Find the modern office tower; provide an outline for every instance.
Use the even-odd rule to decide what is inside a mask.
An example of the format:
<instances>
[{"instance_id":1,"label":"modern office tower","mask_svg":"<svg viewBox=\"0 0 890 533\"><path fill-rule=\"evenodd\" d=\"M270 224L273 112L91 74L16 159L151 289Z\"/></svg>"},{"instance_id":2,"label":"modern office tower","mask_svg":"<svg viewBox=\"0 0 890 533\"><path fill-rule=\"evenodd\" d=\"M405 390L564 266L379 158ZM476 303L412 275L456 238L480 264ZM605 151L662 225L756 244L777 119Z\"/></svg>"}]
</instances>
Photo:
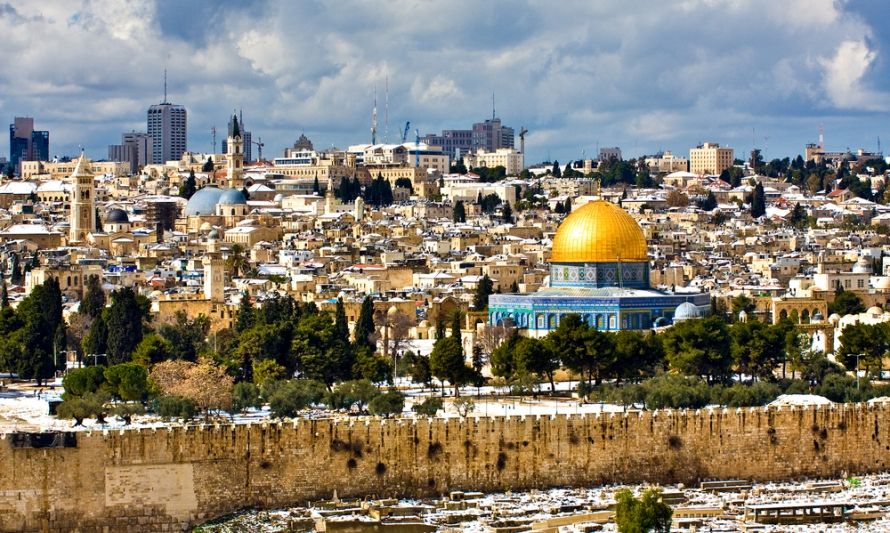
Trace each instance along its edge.
<instances>
[{"instance_id":1,"label":"modern office tower","mask_svg":"<svg viewBox=\"0 0 890 533\"><path fill-rule=\"evenodd\" d=\"M16 172L20 172L20 161L45 161L49 159L49 131L34 131L34 119L30 117L15 117L13 122L10 126L10 153L9 162Z\"/></svg>"},{"instance_id":2,"label":"modern office tower","mask_svg":"<svg viewBox=\"0 0 890 533\"><path fill-rule=\"evenodd\" d=\"M515 136L514 129L503 125L499 118L494 117L483 122L474 123L471 130L443 130L440 135L428 134L421 138L421 141L431 146L441 147L443 152L456 159L463 157L470 153L480 149L490 153L502 148L514 148Z\"/></svg>"},{"instance_id":3,"label":"modern office tower","mask_svg":"<svg viewBox=\"0 0 890 533\"><path fill-rule=\"evenodd\" d=\"M167 161L180 159L183 153L187 151L187 112L185 107L167 102L165 97L165 102L150 106L147 115L147 134L152 140L152 150L149 164L161 164Z\"/></svg>"},{"instance_id":4,"label":"modern office tower","mask_svg":"<svg viewBox=\"0 0 890 533\"><path fill-rule=\"evenodd\" d=\"M238 120L240 127L241 134L243 145L243 149L244 163L250 163L254 161L252 157L252 134L244 128L243 116L239 116ZM228 137L222 140L221 145L221 153L226 154L228 153ZM231 136L233 129L233 122L236 116L233 114L228 123L228 135Z\"/></svg>"},{"instance_id":5,"label":"modern office tower","mask_svg":"<svg viewBox=\"0 0 890 533\"><path fill-rule=\"evenodd\" d=\"M108 146L108 159L112 161L125 162L130 163L129 171L134 174L141 167L143 167L151 162L153 147L152 139L147 133L141 132L131 132L129 133L123 133L121 144Z\"/></svg>"}]
</instances>

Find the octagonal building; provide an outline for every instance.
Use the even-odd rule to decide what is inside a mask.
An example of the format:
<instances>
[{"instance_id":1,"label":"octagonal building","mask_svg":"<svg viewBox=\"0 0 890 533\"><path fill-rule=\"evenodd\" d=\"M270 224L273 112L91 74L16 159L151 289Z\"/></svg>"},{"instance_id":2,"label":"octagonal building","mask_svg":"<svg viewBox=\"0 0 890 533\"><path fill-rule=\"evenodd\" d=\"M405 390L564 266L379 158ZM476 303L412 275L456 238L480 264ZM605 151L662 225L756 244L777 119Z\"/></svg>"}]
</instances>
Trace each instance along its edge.
<instances>
[{"instance_id":1,"label":"octagonal building","mask_svg":"<svg viewBox=\"0 0 890 533\"><path fill-rule=\"evenodd\" d=\"M557 327L562 317L576 313L588 324L600 330L648 329L671 324L678 307L685 303L696 307L698 316L706 314L710 307L710 295L699 292L671 292L652 289L649 284L649 260L645 236L636 221L618 205L602 200L594 200L576 209L561 224L553 238L549 283L537 292L526 294L496 294L489 297L488 317L490 325L501 325L510 320L516 327L527 330L528 336L543 336ZM682 307L684 317L688 316L690 305Z\"/></svg>"}]
</instances>

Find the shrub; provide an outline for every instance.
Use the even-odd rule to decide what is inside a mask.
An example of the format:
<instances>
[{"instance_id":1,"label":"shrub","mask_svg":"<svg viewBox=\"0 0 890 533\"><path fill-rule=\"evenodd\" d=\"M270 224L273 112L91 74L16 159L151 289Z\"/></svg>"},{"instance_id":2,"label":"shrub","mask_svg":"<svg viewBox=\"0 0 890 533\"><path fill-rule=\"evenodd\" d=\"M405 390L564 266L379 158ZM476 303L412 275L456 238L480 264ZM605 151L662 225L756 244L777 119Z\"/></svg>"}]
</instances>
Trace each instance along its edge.
<instances>
[{"instance_id":1,"label":"shrub","mask_svg":"<svg viewBox=\"0 0 890 533\"><path fill-rule=\"evenodd\" d=\"M246 382L240 382L234 386L233 390L232 413L242 412L249 408L256 408L262 405L260 397L260 390L258 386L252 383Z\"/></svg>"},{"instance_id":2,"label":"shrub","mask_svg":"<svg viewBox=\"0 0 890 533\"><path fill-rule=\"evenodd\" d=\"M98 423L104 423L105 405L110 399L106 393L99 391L84 394L82 397L72 397L65 400L57 407L56 413L59 418L69 418L75 420L75 426L81 426L85 418L95 417Z\"/></svg>"},{"instance_id":3,"label":"shrub","mask_svg":"<svg viewBox=\"0 0 890 533\"><path fill-rule=\"evenodd\" d=\"M334 409L351 409L354 405L361 411L376 397L381 394L379 388L365 378L360 380L353 380L344 382L336 386L332 392L326 395L325 402L328 406Z\"/></svg>"},{"instance_id":4,"label":"shrub","mask_svg":"<svg viewBox=\"0 0 890 533\"><path fill-rule=\"evenodd\" d=\"M663 502L660 489L648 488L643 491L639 497L635 497L630 489L623 489L617 492L615 496L617 504L615 509L616 513L615 521L620 533L653 532L670 532L672 513L671 507Z\"/></svg>"},{"instance_id":5,"label":"shrub","mask_svg":"<svg viewBox=\"0 0 890 533\"><path fill-rule=\"evenodd\" d=\"M750 385L738 384L715 391L719 396L719 400L715 399L714 403L719 403L731 407L745 407L766 405L776 399L781 392L779 386L771 383L763 382L757 382Z\"/></svg>"},{"instance_id":6,"label":"shrub","mask_svg":"<svg viewBox=\"0 0 890 533\"><path fill-rule=\"evenodd\" d=\"M453 404L455 409L461 417L465 417L475 410L475 404L473 400L469 398L463 397L459 397L454 400Z\"/></svg>"},{"instance_id":7,"label":"shrub","mask_svg":"<svg viewBox=\"0 0 890 533\"><path fill-rule=\"evenodd\" d=\"M197 409L195 403L191 400L186 398L175 396L162 396L156 400L155 410L157 414L166 420L177 418L188 420L192 419L196 415Z\"/></svg>"},{"instance_id":8,"label":"shrub","mask_svg":"<svg viewBox=\"0 0 890 533\"><path fill-rule=\"evenodd\" d=\"M382 415L386 417L393 415L399 414L403 411L405 402L405 396L400 391L392 390L379 395L372 399L369 404L369 411L375 415Z\"/></svg>"},{"instance_id":9,"label":"shrub","mask_svg":"<svg viewBox=\"0 0 890 533\"><path fill-rule=\"evenodd\" d=\"M268 399L272 415L277 418L292 417L296 416L299 411L320 402L324 395L325 389L321 383L311 380L294 379L278 382Z\"/></svg>"},{"instance_id":10,"label":"shrub","mask_svg":"<svg viewBox=\"0 0 890 533\"><path fill-rule=\"evenodd\" d=\"M706 406L710 402L711 390L705 381L699 378L667 374L664 374L641 383L646 407L650 409L671 408L700 408Z\"/></svg>"},{"instance_id":11,"label":"shrub","mask_svg":"<svg viewBox=\"0 0 890 533\"><path fill-rule=\"evenodd\" d=\"M417 415L432 417L436 415L439 410L443 409L443 402L441 398L437 397L429 397L422 402L413 406L412 409Z\"/></svg>"}]
</instances>

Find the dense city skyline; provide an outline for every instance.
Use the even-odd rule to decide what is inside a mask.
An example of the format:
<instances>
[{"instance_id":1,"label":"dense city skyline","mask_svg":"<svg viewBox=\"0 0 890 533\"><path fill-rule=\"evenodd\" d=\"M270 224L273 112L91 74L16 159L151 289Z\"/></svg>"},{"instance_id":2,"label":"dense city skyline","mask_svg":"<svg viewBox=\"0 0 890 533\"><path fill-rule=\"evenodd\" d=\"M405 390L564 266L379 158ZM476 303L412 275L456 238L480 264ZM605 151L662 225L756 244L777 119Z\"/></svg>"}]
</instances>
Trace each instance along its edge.
<instances>
[{"instance_id":1,"label":"dense city skyline","mask_svg":"<svg viewBox=\"0 0 890 533\"><path fill-rule=\"evenodd\" d=\"M244 109L245 125L264 140L266 157L278 154L304 132L321 148L368 141L374 88L378 93L379 137L397 140L407 120L423 134L468 126L491 115L491 94L505 125L530 128L527 163L553 158L565 160L594 155L597 146L621 146L627 157L667 149L680 153L701 142L710 140L733 146L740 155L756 144L768 158L800 154L804 143L816 141L820 124L824 125L828 149L874 149L886 128L890 97L882 88L890 74L887 61L888 33L877 24L887 7L876 1L824 2L731 2L689 1L665 5L643 2L627 5L572 3L552 5L402 3L335 5L265 1L248 5L235 2L139 2L29 3L17 0L0 5L0 29L10 60L0 67L6 89L0 112L8 124L16 116L32 116L53 135L52 155L74 154L82 144L92 157L104 157L107 145L119 142L121 131L145 130L145 109L163 99L163 71L169 70L168 99L189 109L189 150L210 151L212 124L222 133L232 109ZM388 128L385 123L384 88L389 83ZM35 46L32 35L41 35L41 46Z\"/></svg>"}]
</instances>

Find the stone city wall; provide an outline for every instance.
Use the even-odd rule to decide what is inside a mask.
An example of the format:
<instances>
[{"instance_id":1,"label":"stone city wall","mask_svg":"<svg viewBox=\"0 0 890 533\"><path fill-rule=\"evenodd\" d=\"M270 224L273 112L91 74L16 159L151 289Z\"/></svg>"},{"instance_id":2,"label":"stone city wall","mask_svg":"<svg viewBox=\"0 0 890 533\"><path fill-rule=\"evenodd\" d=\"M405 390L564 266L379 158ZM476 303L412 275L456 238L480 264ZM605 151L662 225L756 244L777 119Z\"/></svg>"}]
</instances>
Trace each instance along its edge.
<instances>
[{"instance_id":1,"label":"stone city wall","mask_svg":"<svg viewBox=\"0 0 890 533\"><path fill-rule=\"evenodd\" d=\"M276 507L332 497L371 496L435 495L455 489L489 491L614 483L693 483L702 479L780 480L885 471L890 463L890 407L856 404L818 408L740 409L533 417L398 420L366 419L340 420L300 420L275 424L179 426L169 428L82 432L57 439L57 447L44 447L8 433L0 441L0 531L176 531L247 507Z\"/></svg>"}]
</instances>

